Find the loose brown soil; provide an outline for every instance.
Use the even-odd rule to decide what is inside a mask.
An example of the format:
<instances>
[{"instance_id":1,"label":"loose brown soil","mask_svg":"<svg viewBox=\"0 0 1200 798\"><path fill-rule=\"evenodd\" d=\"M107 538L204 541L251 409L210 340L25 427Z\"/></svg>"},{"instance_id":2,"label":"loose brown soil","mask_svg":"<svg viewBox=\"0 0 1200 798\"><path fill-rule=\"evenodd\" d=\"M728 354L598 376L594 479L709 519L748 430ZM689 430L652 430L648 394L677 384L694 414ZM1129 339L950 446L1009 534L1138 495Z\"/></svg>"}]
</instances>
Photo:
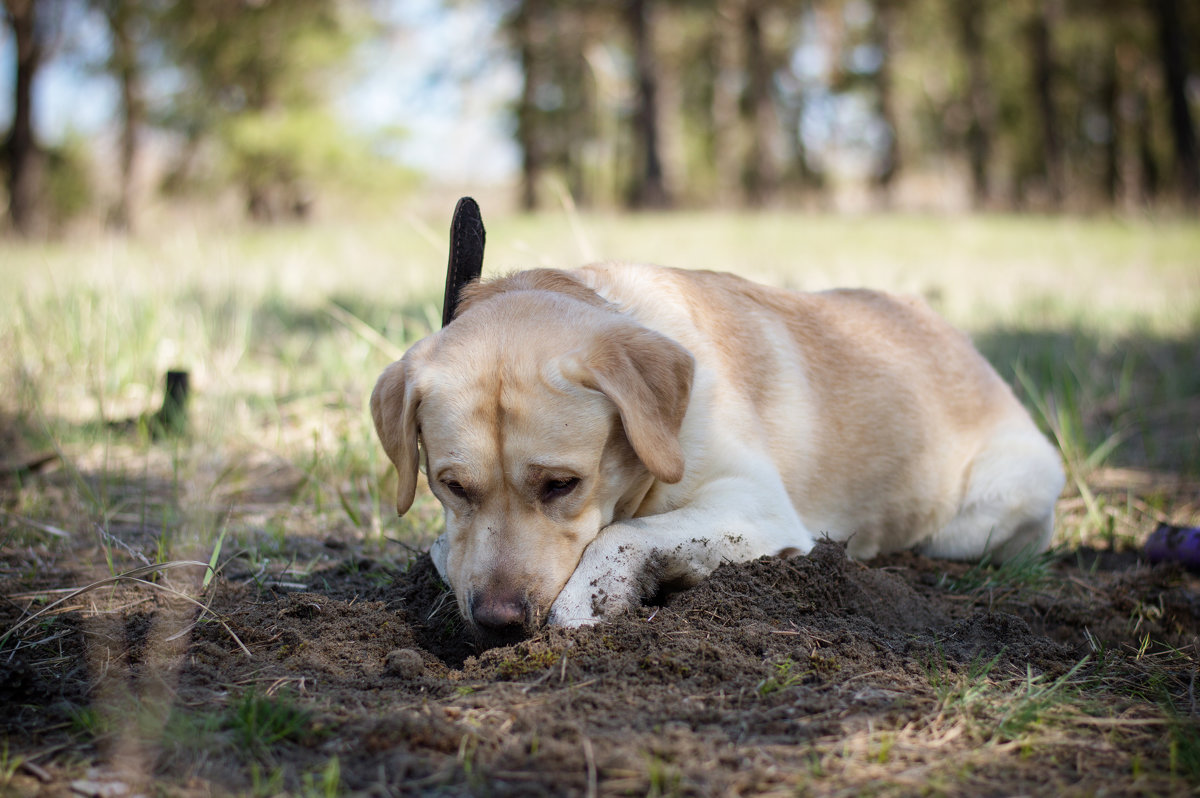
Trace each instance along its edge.
<instances>
[{"instance_id":1,"label":"loose brown soil","mask_svg":"<svg viewBox=\"0 0 1200 798\"><path fill-rule=\"evenodd\" d=\"M1200 624L1200 579L1173 566L1144 566L1134 555L1082 550L1058 558L1033 585L1022 586L998 573L906 554L862 564L846 559L840 545L822 542L810 556L723 566L704 584L590 629L549 630L516 645L476 652L426 555L401 570L351 557L312 573L301 589L267 586L239 559L201 596L208 613L160 589L125 583L67 601L68 612L47 615L0 650L1 754L0 784L17 795L346 794L380 795L1192 794L1199 782L1196 670ZM10 628L31 605L19 596L0 605L0 629ZM10 578L0 594L58 586L43 573L41 585ZM182 569L163 583L183 586Z\"/></svg>"}]
</instances>

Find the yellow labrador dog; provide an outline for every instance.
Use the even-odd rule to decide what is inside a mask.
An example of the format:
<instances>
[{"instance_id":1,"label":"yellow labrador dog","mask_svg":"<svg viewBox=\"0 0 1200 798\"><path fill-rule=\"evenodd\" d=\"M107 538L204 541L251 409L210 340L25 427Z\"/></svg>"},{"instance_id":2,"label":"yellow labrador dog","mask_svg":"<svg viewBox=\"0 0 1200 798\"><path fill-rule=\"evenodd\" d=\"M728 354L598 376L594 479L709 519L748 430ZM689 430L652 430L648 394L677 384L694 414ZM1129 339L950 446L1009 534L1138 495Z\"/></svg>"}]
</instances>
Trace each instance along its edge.
<instances>
[{"instance_id":1,"label":"yellow labrador dog","mask_svg":"<svg viewBox=\"0 0 1200 798\"><path fill-rule=\"evenodd\" d=\"M860 559L909 547L935 557L1003 560L1025 549L1044 550L1052 535L1054 503L1065 482L1058 455L1005 384L968 340L919 301L865 290L800 293L765 287L731 275L606 262L572 271L534 270L468 286L454 322L418 343L381 374L370 403L378 435L399 476L398 512L405 513L413 501L422 449L429 485L445 509L446 531L431 550L436 567L455 592L461 613L484 638L511 639L544 621L569 627L592 623L654 592L657 586L694 584L723 563L779 553L807 553L819 534L846 541L849 554Z\"/></svg>"}]
</instances>

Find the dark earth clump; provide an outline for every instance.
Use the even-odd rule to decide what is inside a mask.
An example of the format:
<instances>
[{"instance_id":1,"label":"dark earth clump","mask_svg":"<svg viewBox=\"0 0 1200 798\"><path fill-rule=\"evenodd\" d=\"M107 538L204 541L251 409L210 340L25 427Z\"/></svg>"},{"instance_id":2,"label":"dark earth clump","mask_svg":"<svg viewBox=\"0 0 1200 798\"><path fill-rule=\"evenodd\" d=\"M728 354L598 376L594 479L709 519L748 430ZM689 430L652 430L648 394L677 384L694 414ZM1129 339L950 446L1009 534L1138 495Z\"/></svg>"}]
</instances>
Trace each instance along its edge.
<instances>
[{"instance_id":1,"label":"dark earth clump","mask_svg":"<svg viewBox=\"0 0 1200 798\"><path fill-rule=\"evenodd\" d=\"M1006 572L900 554L864 564L847 559L840 545L823 541L809 556L724 565L702 584L588 629L549 629L513 645L478 651L426 555L400 573L366 559L347 560L314 574L302 591L263 587L230 571L204 594L207 613L164 592L120 585L105 596L124 612L57 614L0 657L1 728L13 751L81 750L108 765L79 774L50 754L16 769L8 781L26 795L102 794L105 786L173 785L165 792L184 795L342 792L381 795L714 795L824 793L1054 794L1063 791L1187 795L1200 778L1200 764L1185 761L1194 726L1200 579L1179 569L1083 551ZM13 600L3 605L0 629L16 623L25 609Z\"/></svg>"}]
</instances>

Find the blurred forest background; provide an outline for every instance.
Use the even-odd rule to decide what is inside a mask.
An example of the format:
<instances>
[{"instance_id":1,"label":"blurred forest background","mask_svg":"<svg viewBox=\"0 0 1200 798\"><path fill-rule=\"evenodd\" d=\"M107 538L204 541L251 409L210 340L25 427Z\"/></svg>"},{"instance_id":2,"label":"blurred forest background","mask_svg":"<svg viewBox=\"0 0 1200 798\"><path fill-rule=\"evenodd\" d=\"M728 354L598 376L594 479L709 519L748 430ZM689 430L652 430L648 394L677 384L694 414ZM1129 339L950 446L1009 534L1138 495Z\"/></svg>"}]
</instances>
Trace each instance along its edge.
<instances>
[{"instance_id":1,"label":"blurred forest background","mask_svg":"<svg viewBox=\"0 0 1200 798\"><path fill-rule=\"evenodd\" d=\"M568 194L579 205L604 208L790 207L832 209L1093 211L1163 209L1192 215L1200 205L1200 155L1195 122L1200 99L1200 3L1176 0L630 0L599 2L552 0L214 0L2 0L0 110L3 231L21 235L57 234L81 219L133 231L147 206L231 198L252 221L304 220L340 198L403 196L448 176L474 191L471 156L449 141L416 160L399 155L421 130L430 103L390 104L393 118L367 131L354 120L389 90L387 70L369 67L408 57L421 63L394 76L396 93L453 96L486 83L488 95L449 113L494 115L512 163L498 171L479 163L479 181L506 186L517 207L532 209ZM41 140L38 76L66 61L90 81L105 80L116 98L104 129L80 132L68 118L49 120L57 141ZM428 25L446 28L466 18L485 21L466 38L453 36L420 46ZM375 88L350 104L343 100L368 79Z\"/></svg>"}]
</instances>

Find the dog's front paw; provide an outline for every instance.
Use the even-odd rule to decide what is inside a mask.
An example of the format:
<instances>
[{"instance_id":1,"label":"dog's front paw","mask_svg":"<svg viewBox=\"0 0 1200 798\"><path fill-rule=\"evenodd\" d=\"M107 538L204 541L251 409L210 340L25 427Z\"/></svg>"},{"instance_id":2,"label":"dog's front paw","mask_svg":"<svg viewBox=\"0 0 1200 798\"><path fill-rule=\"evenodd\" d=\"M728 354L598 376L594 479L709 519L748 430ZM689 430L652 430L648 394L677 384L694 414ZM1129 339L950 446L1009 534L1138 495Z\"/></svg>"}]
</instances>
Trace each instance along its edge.
<instances>
[{"instance_id":1,"label":"dog's front paw","mask_svg":"<svg viewBox=\"0 0 1200 798\"><path fill-rule=\"evenodd\" d=\"M592 609L590 601L585 602L577 600L577 597L567 595L566 588L552 604L547 620L548 625L569 628L576 628L593 625L601 619Z\"/></svg>"},{"instance_id":2,"label":"dog's front paw","mask_svg":"<svg viewBox=\"0 0 1200 798\"><path fill-rule=\"evenodd\" d=\"M633 604L635 598L634 594L612 594L603 588L592 586L580 595L565 588L553 604L548 616L548 625L570 628L589 626L614 615Z\"/></svg>"},{"instance_id":3,"label":"dog's front paw","mask_svg":"<svg viewBox=\"0 0 1200 798\"><path fill-rule=\"evenodd\" d=\"M552 605L548 618L548 624L573 628L592 624L621 612L641 599L646 590L643 584L645 571L644 557L631 546L620 546L609 552L599 545L588 551Z\"/></svg>"}]
</instances>

